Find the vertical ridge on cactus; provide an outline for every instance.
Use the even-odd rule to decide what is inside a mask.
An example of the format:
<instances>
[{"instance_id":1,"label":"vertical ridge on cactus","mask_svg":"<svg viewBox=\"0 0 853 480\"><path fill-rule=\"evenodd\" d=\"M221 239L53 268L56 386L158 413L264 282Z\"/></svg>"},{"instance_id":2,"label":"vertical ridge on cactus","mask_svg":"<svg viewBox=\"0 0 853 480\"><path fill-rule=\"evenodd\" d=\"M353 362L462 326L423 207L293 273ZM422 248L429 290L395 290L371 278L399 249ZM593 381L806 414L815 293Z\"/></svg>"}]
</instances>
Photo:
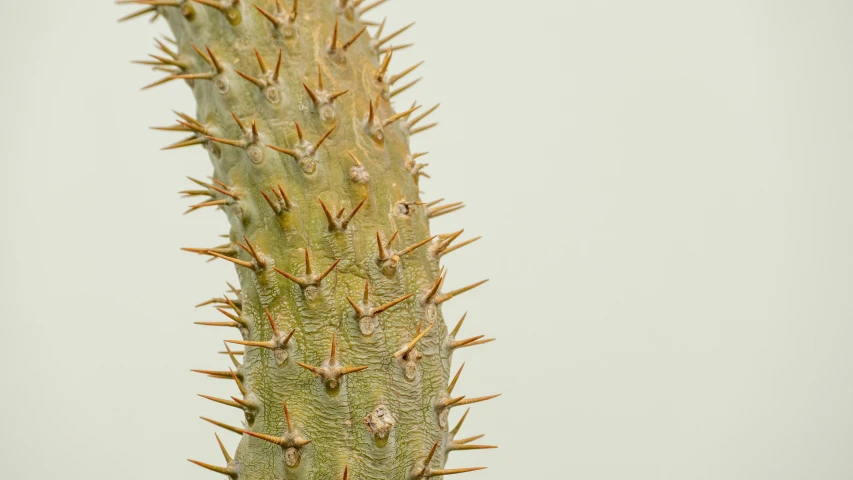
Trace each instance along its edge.
<instances>
[{"instance_id":1,"label":"vertical ridge on cactus","mask_svg":"<svg viewBox=\"0 0 853 480\"><path fill-rule=\"evenodd\" d=\"M483 435L456 439L468 410L452 430L448 430L448 411L499 397L452 395L462 368L450 379L452 353L457 349L492 342L482 335L456 339L465 317L449 332L441 313L442 304L483 284L485 280L455 289L444 289L447 272L439 263L442 256L477 241L480 236L454 243L464 233L431 234L428 220L464 208L463 202L421 201L418 183L426 165L415 161L427 153L411 153L409 137L437 125L420 123L440 106L394 109L390 99L418 84L419 78L400 85L423 61L390 74L394 52L412 44L392 45L415 24L382 34L386 23L370 23L361 17L386 1L318 0L287 5L280 0L124 0L140 8L120 20L149 16L167 20L175 40L154 40L158 52L139 62L165 75L143 89L178 81L189 85L198 104L195 116L177 112L176 124L155 129L187 135L163 149L201 146L207 151L214 169L209 182L190 178L194 186L179 193L195 200L186 213L213 206L226 214L230 227L226 243L208 248L185 248L189 253L234 264L241 286L197 306L212 306L227 319L197 324L231 329L225 342L226 370L192 370L208 376L233 381L236 388L230 399L198 394L205 399L243 412L245 421L241 427L202 417L208 423L241 436L237 451L231 455L215 435L225 464L188 460L208 470L237 480L394 479L432 478L481 470L486 467L444 468L450 452L497 448L473 443ZM369 25L377 25L374 35L364 35Z\"/></svg>"}]
</instances>

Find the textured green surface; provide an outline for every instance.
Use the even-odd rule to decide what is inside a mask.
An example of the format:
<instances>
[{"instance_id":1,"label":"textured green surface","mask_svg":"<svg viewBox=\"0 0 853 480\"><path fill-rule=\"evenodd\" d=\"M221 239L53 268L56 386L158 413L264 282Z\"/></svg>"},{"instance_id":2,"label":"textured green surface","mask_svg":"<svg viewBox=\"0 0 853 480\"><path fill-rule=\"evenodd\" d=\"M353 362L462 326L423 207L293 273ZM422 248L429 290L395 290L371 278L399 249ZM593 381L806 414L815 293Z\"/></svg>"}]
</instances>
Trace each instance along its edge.
<instances>
[{"instance_id":1,"label":"textured green surface","mask_svg":"<svg viewBox=\"0 0 853 480\"><path fill-rule=\"evenodd\" d=\"M236 453L221 472L238 479L338 479L347 467L350 479L401 479L440 476L423 465L437 440L439 444L428 466L443 469L448 451L459 447L448 434L446 402L453 345L439 307L455 293L441 290L439 256L456 237L431 237L427 218L450 210L420 204L417 182L420 168L408 147L412 123L422 111L397 116L390 103L391 90L407 83L385 72L389 59L366 31L344 50L344 45L364 27L353 5L335 0L302 1L294 18L287 7L268 0L256 4L277 18L277 27L250 3L223 0L215 6L183 1L152 11L166 18L176 37L175 58L162 51L172 72L190 85L199 107L194 119L184 117L175 129L191 132L190 144L202 144L210 153L215 181L190 192L224 210L231 225L229 244L197 253L235 258L241 286L231 304L221 298L214 303L235 320L230 348L239 350L239 342L266 342L246 346L241 366L232 356L240 389L228 403L247 412L245 430L271 439L244 434ZM426 329L413 351L393 355ZM287 405L293 428L289 433L282 403ZM368 367L342 376L345 367ZM333 339L336 343L335 362L329 362ZM330 132L316 152L313 144ZM306 272L306 248L313 272ZM338 21L337 44L330 43ZM397 299L403 300L385 309L379 307ZM351 220L348 215L366 199ZM321 281L319 276L340 261Z\"/></svg>"}]
</instances>

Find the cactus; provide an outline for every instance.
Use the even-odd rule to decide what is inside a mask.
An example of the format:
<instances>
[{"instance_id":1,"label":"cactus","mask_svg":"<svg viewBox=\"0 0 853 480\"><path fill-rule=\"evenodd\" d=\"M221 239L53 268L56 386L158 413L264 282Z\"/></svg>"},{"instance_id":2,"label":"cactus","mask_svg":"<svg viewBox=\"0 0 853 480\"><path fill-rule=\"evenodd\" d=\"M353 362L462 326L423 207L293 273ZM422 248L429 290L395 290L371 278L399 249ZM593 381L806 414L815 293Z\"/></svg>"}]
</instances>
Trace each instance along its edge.
<instances>
[{"instance_id":1,"label":"cactus","mask_svg":"<svg viewBox=\"0 0 853 480\"><path fill-rule=\"evenodd\" d=\"M431 235L428 220L460 209L463 203L421 202L417 183L424 174L421 153L409 152L409 137L434 126L423 121L438 106L394 111L390 101L417 82L406 78L420 63L389 74L394 51L407 46L390 43L409 27L383 34L384 21L371 36L362 16L386 0L363 6L361 0L316 0L288 5L276 0L125 0L142 7L125 19L149 15L166 18L175 40L156 40L158 52L143 62L166 75L146 88L171 82L186 82L197 100L196 116L178 113L175 125L159 128L188 135L166 149L199 145L207 149L214 168L210 182L198 180L182 194L199 199L188 211L212 207L225 211L230 224L229 242L220 246L184 249L197 255L234 263L241 285L203 304L214 306L225 318L204 326L226 327L225 356L229 369L195 371L235 382L232 398L202 397L242 411L246 421L241 427L206 418L214 426L242 437L233 456L219 443L225 461L189 461L237 480L308 479L419 479L474 471L485 467L447 469L444 464L450 452L494 447L457 435L468 411L454 428L448 427L448 411L497 396L464 396L453 390L462 368L450 376L453 350L491 342L483 335L461 338L462 317L450 332L442 319L441 304L486 282L444 290L447 273L439 264L442 257L478 239L460 241L463 231Z\"/></svg>"}]
</instances>

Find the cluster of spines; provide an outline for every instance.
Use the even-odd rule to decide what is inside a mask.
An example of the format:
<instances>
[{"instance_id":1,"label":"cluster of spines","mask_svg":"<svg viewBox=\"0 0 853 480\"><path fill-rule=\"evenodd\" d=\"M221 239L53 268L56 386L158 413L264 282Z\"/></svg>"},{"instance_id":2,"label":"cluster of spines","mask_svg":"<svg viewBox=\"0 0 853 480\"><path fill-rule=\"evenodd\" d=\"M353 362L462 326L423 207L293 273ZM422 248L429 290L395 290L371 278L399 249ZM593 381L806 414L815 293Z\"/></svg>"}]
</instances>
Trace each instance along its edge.
<instances>
[{"instance_id":1,"label":"cluster of spines","mask_svg":"<svg viewBox=\"0 0 853 480\"><path fill-rule=\"evenodd\" d=\"M292 157L308 175L316 169L312 156L335 129L335 124L315 142L306 139L298 123L293 124L299 141L291 148L262 143L256 120L243 121L233 112L232 117L242 132L241 138L225 138L212 135L215 129L186 114L178 113L177 125L158 129L190 133L190 137L164 148L169 149L201 144L212 150L221 144L243 149L253 162L259 163L265 147ZM242 383L242 366L236 357L244 352L232 351L227 343L270 349L279 366L287 360L289 343L296 331L280 332L269 310L264 309L273 334L269 341L247 341L250 324L242 318L240 290L230 287L236 299L224 296L202 303L213 305L230 320L226 322L198 322L203 325L233 327L240 330L243 340L228 340L224 348L236 368L225 371L193 370L213 377L233 379L244 398L234 397L230 400L201 395L205 398L243 410L250 426L259 401ZM382 129L398 121L406 134L413 135L433 127L435 123L416 126L439 105L414 118L410 118L420 107L415 104L408 110L380 119L377 111L380 98L389 99L417 84L417 79L395 90L390 87L420 66L422 61L389 78L386 74L393 52L411 45L389 46L390 41L410 28L411 24L383 37L384 19L370 40L370 47L379 55L385 55L374 76L381 89L375 100L369 99L362 129L378 141L382 142ZM365 281L364 293L361 303L346 297L353 309L363 335L371 335L380 313L414 297L429 317L434 317L438 305L480 285L487 280L445 293L441 291L447 272L442 268L432 284L424 292L412 292L379 305L370 300L369 281ZM141 62L169 74L146 88L181 79L190 82L202 80L214 81L220 91L228 85L227 71L210 48L191 46L210 68L205 72L190 72L191 64L160 40L154 40L161 53ZM398 250L392 246L399 233L396 229L386 242L377 230L377 262L383 273L392 274L403 256L429 243L428 254L435 259L475 241L478 237L452 245L463 231L429 237ZM121 20L151 13L156 20L163 8L176 7L188 21L195 17L195 3L218 9L234 27L242 21L241 0L129 0L118 3L136 3L145 7ZM243 242L236 241L210 248L185 249L192 252L226 260L257 274L271 266L262 252L243 235ZM472 444L479 436L456 440L455 436L467 415L468 411L444 439L438 439L419 465L412 467L411 478L427 478L476 470L484 467L456 469L431 468L430 463L443 440L445 451L490 448L494 446ZM232 432L253 436L282 447L286 464L291 467L299 463L300 449L311 442L294 427L285 403L286 430L280 437L235 427L205 419ZM182 191L183 196L208 196L205 201L192 205L187 212L210 206L223 208L239 200L245 194L217 179L207 182L191 179L200 189ZM282 61L281 49L274 68L270 69L255 49L259 73L247 73L234 69L233 73L258 87L270 103L276 103L281 96L277 89ZM345 366L336 360L336 338L332 335L329 359L318 366L296 361L330 388L336 388L345 375L365 370L369 366ZM312 270L309 251L305 247L305 274L299 275L273 267L276 272L299 286L307 298L315 295L322 282L341 260L336 260L319 273ZM319 67L315 90L303 83L306 93L325 122L334 120L333 102L348 91L326 92ZM424 205L426 218L433 218L465 207L461 202L442 204L443 199L428 203L407 200L397 188L397 214L407 218L415 206ZM424 328L422 319L413 338L393 354L410 379L421 355L414 347L435 326L435 322ZM448 387L434 402L441 424L446 425L447 412L453 407L485 401L498 395L477 398L451 397L461 371L461 367ZM272 13L256 5L254 9L287 37L298 15L298 1L289 9L276 0L276 12ZM344 207L334 213L318 198L330 231L345 231L365 201L366 197L346 215ZM280 184L269 188L271 194L259 192L276 216L288 212L294 205ZM326 49L332 59L339 58L364 32L367 25L342 43L338 38L337 17ZM442 345L450 350L487 343L493 340L477 336L457 341L456 336L464 320L464 315ZM380 0L360 8L360 0L335 0L340 13L348 18L365 13L387 0ZM217 437L227 464L224 468L189 460L215 472L238 478L237 468ZM347 151L353 162L349 178L355 183L368 183L369 175L357 156ZM405 165L416 185L426 165L414 161L425 153L407 155ZM240 259L240 250L248 254L249 260ZM345 466L343 478L349 473Z\"/></svg>"}]
</instances>

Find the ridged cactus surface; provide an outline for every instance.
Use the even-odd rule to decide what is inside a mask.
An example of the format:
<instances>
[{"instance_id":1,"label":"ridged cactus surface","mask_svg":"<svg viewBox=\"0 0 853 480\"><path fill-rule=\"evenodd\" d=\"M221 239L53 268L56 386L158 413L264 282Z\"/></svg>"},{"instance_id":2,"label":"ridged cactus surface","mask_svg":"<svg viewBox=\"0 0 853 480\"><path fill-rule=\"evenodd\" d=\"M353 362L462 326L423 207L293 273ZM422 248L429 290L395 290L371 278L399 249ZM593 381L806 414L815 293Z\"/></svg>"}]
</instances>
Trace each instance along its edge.
<instances>
[{"instance_id":1,"label":"ridged cactus surface","mask_svg":"<svg viewBox=\"0 0 853 480\"><path fill-rule=\"evenodd\" d=\"M494 396L463 396L453 388L462 368L450 369L453 350L489 342L482 336L466 336L459 318L447 327L441 313L441 304L479 285L456 285L439 264L442 256L473 242L460 232L431 234L428 219L460 209L462 203L422 202L418 186L423 166L409 147L409 136L432 126L426 117L435 107L393 108L394 95L416 83L409 78L417 65L407 65L392 74L394 50L404 28L393 33L361 17L384 0L366 6L352 0L312 0L286 5L277 0L132 0L142 8L128 17L151 15L167 19L175 39L157 41L158 51L145 62L166 75L154 85L185 81L197 98L196 114L177 114L177 123L163 129L184 132L184 138L167 148L203 146L214 164L211 179L197 180L185 194L198 200L189 209L218 208L226 213L231 229L225 244L186 250L217 260L234 262L241 283L228 294L206 302L221 312L223 320L204 324L227 331L223 358L229 367L198 372L235 383L232 398L204 397L245 413L244 425L231 425L207 418L219 431L242 436L236 453L222 448L223 459L191 462L238 480L391 479L433 478L482 468L444 469L449 452L492 447L476 443L477 437L462 438L458 426L448 426L448 410L490 399Z\"/></svg>"}]
</instances>

